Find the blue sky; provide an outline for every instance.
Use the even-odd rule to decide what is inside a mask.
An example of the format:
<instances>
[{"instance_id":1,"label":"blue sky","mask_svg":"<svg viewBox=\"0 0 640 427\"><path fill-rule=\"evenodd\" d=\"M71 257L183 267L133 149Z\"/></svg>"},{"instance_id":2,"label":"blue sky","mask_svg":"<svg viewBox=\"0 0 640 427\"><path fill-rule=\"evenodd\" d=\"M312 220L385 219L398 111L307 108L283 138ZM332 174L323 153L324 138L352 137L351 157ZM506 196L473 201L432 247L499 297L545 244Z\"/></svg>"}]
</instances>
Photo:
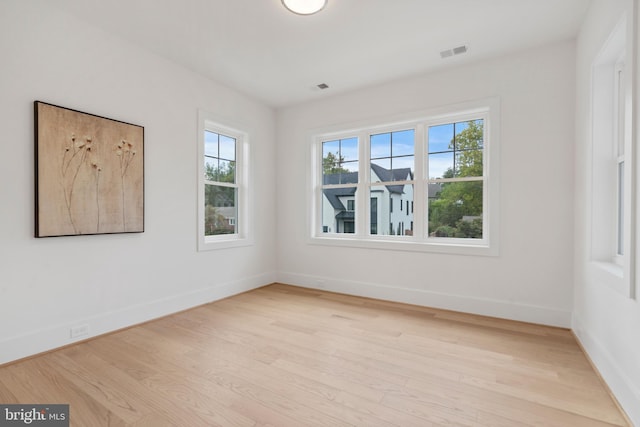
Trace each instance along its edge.
<instances>
[{"instance_id":1,"label":"blue sky","mask_svg":"<svg viewBox=\"0 0 640 427\"><path fill-rule=\"evenodd\" d=\"M414 147L415 133L413 129L391 132L372 135L370 139L370 150L372 162L386 169L414 168ZM449 145L454 136L454 130L456 135L468 128L467 122L460 122L433 126L428 127L428 152L433 154L428 155L429 160L428 165L430 178L441 178L446 170L454 167L454 154L450 150ZM355 137L325 142L323 146L323 158L329 153L339 153L344 160L343 167L351 171L358 171L358 139Z\"/></svg>"},{"instance_id":2,"label":"blue sky","mask_svg":"<svg viewBox=\"0 0 640 427\"><path fill-rule=\"evenodd\" d=\"M236 157L235 145L236 139L209 131L205 131L205 156L204 160L205 164L205 168L208 165L215 169L227 170L230 164L234 162Z\"/></svg>"},{"instance_id":3,"label":"blue sky","mask_svg":"<svg viewBox=\"0 0 640 427\"><path fill-rule=\"evenodd\" d=\"M235 159L235 139L227 136L209 131L205 131L205 155L222 159L234 161Z\"/></svg>"}]
</instances>

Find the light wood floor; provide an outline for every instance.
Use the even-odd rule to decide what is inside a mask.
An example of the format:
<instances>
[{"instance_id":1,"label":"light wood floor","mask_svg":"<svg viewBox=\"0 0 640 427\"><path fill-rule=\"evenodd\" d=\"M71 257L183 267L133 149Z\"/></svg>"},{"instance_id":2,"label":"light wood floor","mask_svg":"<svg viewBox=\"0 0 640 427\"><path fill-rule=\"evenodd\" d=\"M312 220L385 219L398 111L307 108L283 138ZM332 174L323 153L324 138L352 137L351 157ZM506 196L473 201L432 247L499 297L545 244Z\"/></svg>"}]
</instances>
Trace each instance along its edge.
<instances>
[{"instance_id":1,"label":"light wood floor","mask_svg":"<svg viewBox=\"0 0 640 427\"><path fill-rule=\"evenodd\" d=\"M280 285L273 285L0 368L0 403L70 403L71 426L295 426L558 426L628 426L569 331L565 330L335 294Z\"/></svg>"}]
</instances>

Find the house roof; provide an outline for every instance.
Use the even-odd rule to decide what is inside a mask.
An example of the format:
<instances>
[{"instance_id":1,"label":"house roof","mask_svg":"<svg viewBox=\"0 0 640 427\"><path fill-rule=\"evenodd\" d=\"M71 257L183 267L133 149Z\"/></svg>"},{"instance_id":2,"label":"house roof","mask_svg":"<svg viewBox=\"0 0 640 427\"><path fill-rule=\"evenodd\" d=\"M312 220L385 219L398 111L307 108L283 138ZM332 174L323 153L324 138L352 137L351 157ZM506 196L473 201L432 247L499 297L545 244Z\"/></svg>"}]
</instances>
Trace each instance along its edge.
<instances>
[{"instance_id":1,"label":"house roof","mask_svg":"<svg viewBox=\"0 0 640 427\"><path fill-rule=\"evenodd\" d=\"M414 178L410 168L405 168L390 170L384 168L378 165L372 164L371 168L381 181L386 182L392 181L409 180ZM356 191L356 187L348 187L346 188L338 188L324 189L323 192L327 199L334 209L341 211L346 211L344 204L340 201L340 197L350 196L354 196ZM348 173L323 175L323 185L349 184L356 184L358 181L358 172L350 172ZM442 183L428 183L428 199L436 198L438 194L442 191ZM404 194L404 184L385 186L390 193L399 194Z\"/></svg>"},{"instance_id":2,"label":"house roof","mask_svg":"<svg viewBox=\"0 0 640 427\"><path fill-rule=\"evenodd\" d=\"M358 181L358 172L350 172L346 173L342 173L330 174L323 175L323 185L349 184L356 184Z\"/></svg>"},{"instance_id":3,"label":"house roof","mask_svg":"<svg viewBox=\"0 0 640 427\"><path fill-rule=\"evenodd\" d=\"M350 196L354 196L356 191L356 187L350 187L346 188L340 188L324 189L323 192L325 196L334 209L339 210L345 211L346 209L344 205L340 200L339 197Z\"/></svg>"},{"instance_id":4,"label":"house roof","mask_svg":"<svg viewBox=\"0 0 640 427\"><path fill-rule=\"evenodd\" d=\"M404 168L389 170L375 164L371 164L371 168L381 182L401 181L414 179L410 168ZM347 173L340 173L323 175L323 185L350 184L357 184L358 180L358 172L349 172ZM325 189L324 192L330 202L335 209L346 209L337 197L344 196L352 196L355 192L355 188L347 188L345 189ZM391 193L400 194L404 194L404 184L397 185L386 185L387 190Z\"/></svg>"},{"instance_id":5,"label":"house roof","mask_svg":"<svg viewBox=\"0 0 640 427\"><path fill-rule=\"evenodd\" d=\"M347 220L354 220L355 218L355 212L353 211L342 211L336 215L336 219Z\"/></svg>"},{"instance_id":6,"label":"house roof","mask_svg":"<svg viewBox=\"0 0 640 427\"><path fill-rule=\"evenodd\" d=\"M428 186L428 197L429 199L434 198L436 198L438 194L442 191L442 183L437 182L439 183L429 183Z\"/></svg>"},{"instance_id":7,"label":"house roof","mask_svg":"<svg viewBox=\"0 0 640 427\"><path fill-rule=\"evenodd\" d=\"M372 163L371 168L378 177L382 182L399 181L409 180L413 179L413 174L410 168L406 168L394 169L390 170L382 167L378 165ZM386 185L387 188L390 193L400 194L404 194L404 184L398 185Z\"/></svg>"}]
</instances>

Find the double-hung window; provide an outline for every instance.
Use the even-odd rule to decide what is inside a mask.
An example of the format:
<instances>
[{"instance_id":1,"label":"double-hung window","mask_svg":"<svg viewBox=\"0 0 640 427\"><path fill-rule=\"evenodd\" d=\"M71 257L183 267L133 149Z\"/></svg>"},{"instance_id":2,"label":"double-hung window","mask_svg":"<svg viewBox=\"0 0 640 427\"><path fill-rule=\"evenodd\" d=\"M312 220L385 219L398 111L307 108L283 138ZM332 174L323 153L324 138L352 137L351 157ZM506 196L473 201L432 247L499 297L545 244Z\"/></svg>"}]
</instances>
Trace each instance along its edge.
<instances>
[{"instance_id":1,"label":"double-hung window","mask_svg":"<svg viewBox=\"0 0 640 427\"><path fill-rule=\"evenodd\" d=\"M198 208L198 248L202 250L249 244L247 206L248 202L247 191L247 175L248 165L247 134L213 120L206 114L201 112L198 145L198 181L199 185Z\"/></svg>"},{"instance_id":2,"label":"double-hung window","mask_svg":"<svg viewBox=\"0 0 640 427\"><path fill-rule=\"evenodd\" d=\"M491 255L497 254L497 219L498 133L498 101L491 100L478 103L466 104L457 109L416 114L417 118L387 124L373 123L369 126L317 134L313 142L313 199L311 203L312 224L311 237L313 243L392 249Z\"/></svg>"},{"instance_id":3,"label":"double-hung window","mask_svg":"<svg viewBox=\"0 0 640 427\"><path fill-rule=\"evenodd\" d=\"M627 24L627 17L623 16L594 60L592 71L591 113L592 123L591 135L592 141L591 159L590 226L591 260L594 274L605 274L607 278L603 282L625 295L635 297L635 273L633 263L636 237L633 209L635 205L635 193L633 177L635 168L632 121L633 115L631 67L628 60L632 30Z\"/></svg>"},{"instance_id":4,"label":"double-hung window","mask_svg":"<svg viewBox=\"0 0 640 427\"><path fill-rule=\"evenodd\" d=\"M626 105L625 74L625 68L623 60L618 60L614 68L614 129L613 140L616 177L616 239L614 260L619 264L623 264L623 259L625 251L625 236L624 232L625 214L625 190L624 186L625 180L625 112L631 109Z\"/></svg>"},{"instance_id":5,"label":"double-hung window","mask_svg":"<svg viewBox=\"0 0 640 427\"><path fill-rule=\"evenodd\" d=\"M428 126L427 138L428 152L428 236L433 237L483 239L484 234L485 188L484 172L485 164L483 160L485 132L485 118L481 115L471 115L464 121L436 123Z\"/></svg>"},{"instance_id":6,"label":"double-hung window","mask_svg":"<svg viewBox=\"0 0 640 427\"><path fill-rule=\"evenodd\" d=\"M369 190L371 199L377 199L379 207L369 215L372 224L382 224L370 235L405 236L411 236L413 232L412 227L412 216L408 216L408 209L404 209L406 203L413 202L415 165L415 128L410 128L372 134L368 135L369 145Z\"/></svg>"},{"instance_id":7,"label":"double-hung window","mask_svg":"<svg viewBox=\"0 0 640 427\"><path fill-rule=\"evenodd\" d=\"M358 141L356 137L344 137L321 142L322 159L321 172L322 179L321 224L324 233L355 233L356 219L356 195L358 180L358 166L359 162Z\"/></svg>"}]
</instances>

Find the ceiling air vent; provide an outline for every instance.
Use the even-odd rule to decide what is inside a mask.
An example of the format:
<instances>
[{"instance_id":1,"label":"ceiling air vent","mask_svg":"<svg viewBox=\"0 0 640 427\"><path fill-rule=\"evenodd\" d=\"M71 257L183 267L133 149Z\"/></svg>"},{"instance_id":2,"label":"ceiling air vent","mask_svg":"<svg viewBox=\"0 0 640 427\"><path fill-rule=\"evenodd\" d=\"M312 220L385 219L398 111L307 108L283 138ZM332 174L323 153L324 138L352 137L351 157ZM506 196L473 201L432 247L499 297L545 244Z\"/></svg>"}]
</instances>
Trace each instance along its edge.
<instances>
[{"instance_id":1,"label":"ceiling air vent","mask_svg":"<svg viewBox=\"0 0 640 427\"><path fill-rule=\"evenodd\" d=\"M441 58L443 59L457 55L462 54L467 52L467 46L463 45L464 46L455 47L455 48L442 51L440 53Z\"/></svg>"},{"instance_id":2,"label":"ceiling air vent","mask_svg":"<svg viewBox=\"0 0 640 427\"><path fill-rule=\"evenodd\" d=\"M318 84L317 87L322 90L327 89L330 87L325 83L320 83L322 84Z\"/></svg>"}]
</instances>

